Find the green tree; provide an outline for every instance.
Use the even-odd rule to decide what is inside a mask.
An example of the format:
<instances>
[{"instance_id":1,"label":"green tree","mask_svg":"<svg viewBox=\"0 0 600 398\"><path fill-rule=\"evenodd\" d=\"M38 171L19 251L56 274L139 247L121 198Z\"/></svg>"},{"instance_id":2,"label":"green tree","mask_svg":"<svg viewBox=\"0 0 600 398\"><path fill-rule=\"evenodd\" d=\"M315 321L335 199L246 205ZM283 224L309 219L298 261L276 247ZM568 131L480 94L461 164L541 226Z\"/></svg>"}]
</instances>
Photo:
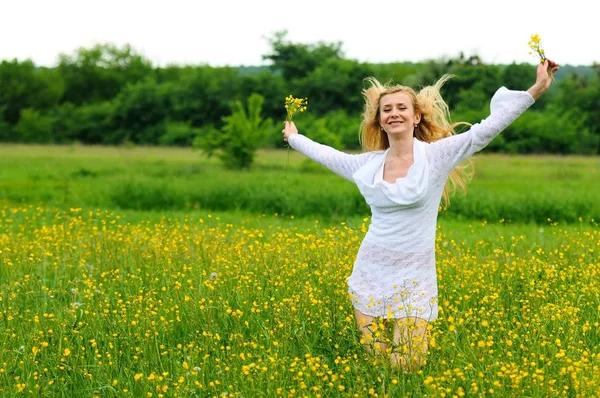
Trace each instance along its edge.
<instances>
[{"instance_id":1,"label":"green tree","mask_svg":"<svg viewBox=\"0 0 600 398\"><path fill-rule=\"evenodd\" d=\"M53 108L49 113L53 120L52 129L53 141L57 143L66 143L75 141L79 125L78 121L76 117L77 109L72 103L66 103Z\"/></svg>"},{"instance_id":2,"label":"green tree","mask_svg":"<svg viewBox=\"0 0 600 398\"><path fill-rule=\"evenodd\" d=\"M310 138L318 142L332 147L338 149L343 149L342 139L341 135L336 133L336 131L332 130L329 122L330 120L329 116L319 117L312 112L303 114L301 119L296 122L300 132ZM281 139L281 135L277 138Z\"/></svg>"},{"instance_id":3,"label":"green tree","mask_svg":"<svg viewBox=\"0 0 600 398\"><path fill-rule=\"evenodd\" d=\"M510 89L517 90L523 90L528 88L533 82L536 71L536 66L534 65L523 63L519 64L513 63L503 69L502 84Z\"/></svg>"},{"instance_id":4,"label":"green tree","mask_svg":"<svg viewBox=\"0 0 600 398\"><path fill-rule=\"evenodd\" d=\"M305 78L297 81L293 90L309 98L311 102L311 113L322 115L335 110L345 110L350 113L361 113L364 103L361 94L364 78L372 74L368 66L353 60L330 58L324 62Z\"/></svg>"},{"instance_id":5,"label":"green tree","mask_svg":"<svg viewBox=\"0 0 600 398\"><path fill-rule=\"evenodd\" d=\"M20 119L14 129L19 141L31 143L54 143L55 139L53 133L53 125L55 121L51 116L46 115L35 109L27 108L22 110Z\"/></svg>"},{"instance_id":6,"label":"green tree","mask_svg":"<svg viewBox=\"0 0 600 398\"><path fill-rule=\"evenodd\" d=\"M593 68L595 75L590 81L584 96L584 101L585 105L582 107L585 113L587 111L589 124L588 125L597 139L598 144L597 147L596 154L600 155L600 63L594 63Z\"/></svg>"},{"instance_id":7,"label":"green tree","mask_svg":"<svg viewBox=\"0 0 600 398\"><path fill-rule=\"evenodd\" d=\"M178 80L167 83L166 89L171 103L168 109L167 115L169 119L175 121L190 122L192 126L197 127L212 125L218 126L222 122L222 118L228 114L231 101L240 100L246 97L241 94L242 87L240 74L236 69L228 67L220 68L214 68L206 66L202 66L181 75Z\"/></svg>"},{"instance_id":8,"label":"green tree","mask_svg":"<svg viewBox=\"0 0 600 398\"><path fill-rule=\"evenodd\" d=\"M283 77L268 70L264 70L257 73L242 76L240 87L242 98L247 98L253 93L261 94L264 98L264 102L262 111L265 117L270 117L273 119L280 119L283 111L282 106L282 99L290 95L292 91L288 84Z\"/></svg>"},{"instance_id":9,"label":"green tree","mask_svg":"<svg viewBox=\"0 0 600 398\"><path fill-rule=\"evenodd\" d=\"M231 115L224 117L224 127L220 130L213 128L203 128L198 138L194 141L194 145L201 148L209 157L218 152L218 157L222 160L226 167L234 169L249 169L254 160L256 150L264 144L269 134L273 132L273 123L271 118L264 119L261 114L264 98L259 94L254 93L247 99L247 111L241 101L237 100L231 104Z\"/></svg>"},{"instance_id":10,"label":"green tree","mask_svg":"<svg viewBox=\"0 0 600 398\"><path fill-rule=\"evenodd\" d=\"M573 112L574 124L583 120L585 125L600 142L600 64L596 64L593 68L597 75L586 78L582 77L573 72L561 79L558 83L558 88L553 99L556 109L560 109L564 112ZM597 145L596 153L600 155L600 144Z\"/></svg>"},{"instance_id":11,"label":"green tree","mask_svg":"<svg viewBox=\"0 0 600 398\"><path fill-rule=\"evenodd\" d=\"M71 102L78 105L84 103L108 100L113 98L128 84L135 83L153 75L153 68L150 62L134 50L129 44L120 48L112 44L98 44L91 48L79 48L73 55L60 54L58 70L65 83L65 90L62 102Z\"/></svg>"},{"instance_id":12,"label":"green tree","mask_svg":"<svg viewBox=\"0 0 600 398\"><path fill-rule=\"evenodd\" d=\"M71 139L87 143L113 145L122 143L122 137L114 133L118 131L113 123L114 119L115 105L114 101L106 101L87 104L76 107L73 116L75 120L73 133L71 135Z\"/></svg>"},{"instance_id":13,"label":"green tree","mask_svg":"<svg viewBox=\"0 0 600 398\"><path fill-rule=\"evenodd\" d=\"M506 146L505 150L512 153L519 153L523 154L538 153L570 154L574 153L585 154L594 154L595 148L598 144L598 138L593 135L586 126L584 119L578 117L578 111L553 109L552 105L546 112L532 110L523 114L502 133Z\"/></svg>"},{"instance_id":14,"label":"green tree","mask_svg":"<svg viewBox=\"0 0 600 398\"><path fill-rule=\"evenodd\" d=\"M443 89L445 100L452 109L461 107L471 109L480 109L484 108L497 90L504 83L501 81L502 71L498 65L486 65L473 61L472 57L467 62L461 63L454 63L448 72L453 73L456 77L448 81Z\"/></svg>"},{"instance_id":15,"label":"green tree","mask_svg":"<svg viewBox=\"0 0 600 398\"><path fill-rule=\"evenodd\" d=\"M299 79L305 77L330 58L342 59L343 55L341 48L342 42L331 43L319 42L315 44L304 44L292 43L286 40L287 31L280 31L275 33L273 38L269 40L273 52L263 56L263 59L273 61L272 68L281 74L287 80Z\"/></svg>"},{"instance_id":16,"label":"green tree","mask_svg":"<svg viewBox=\"0 0 600 398\"><path fill-rule=\"evenodd\" d=\"M12 132L12 128L3 118L2 106L1 108L0 106L0 142L12 141L16 141L16 137L14 137Z\"/></svg>"},{"instance_id":17,"label":"green tree","mask_svg":"<svg viewBox=\"0 0 600 398\"><path fill-rule=\"evenodd\" d=\"M121 143L130 142L144 144L159 144L159 138L166 133L167 110L169 98L165 94L161 86L157 84L153 79L148 79L138 83L127 86L117 97L114 101L114 112L112 122L116 129L116 133L121 137Z\"/></svg>"},{"instance_id":18,"label":"green tree","mask_svg":"<svg viewBox=\"0 0 600 398\"><path fill-rule=\"evenodd\" d=\"M43 68L37 68L32 61L28 60L21 62L14 60L0 62L0 108L2 111L2 118L11 125L16 125L19 120L22 110L29 108L40 111L49 109L57 105L63 91L63 87L62 82L54 70Z\"/></svg>"},{"instance_id":19,"label":"green tree","mask_svg":"<svg viewBox=\"0 0 600 398\"><path fill-rule=\"evenodd\" d=\"M388 83L399 84L416 88L421 84L421 81L419 75L420 70L415 63L404 62L393 62L395 63L375 64L368 63L363 65L366 71L370 71L369 74L383 83ZM365 78L368 76L363 76L361 80Z\"/></svg>"},{"instance_id":20,"label":"green tree","mask_svg":"<svg viewBox=\"0 0 600 398\"><path fill-rule=\"evenodd\" d=\"M598 143L596 153L600 154L600 63L594 63L592 67L594 74L586 82L577 93L577 97L574 100L581 112L587 120L587 125L596 137Z\"/></svg>"}]
</instances>

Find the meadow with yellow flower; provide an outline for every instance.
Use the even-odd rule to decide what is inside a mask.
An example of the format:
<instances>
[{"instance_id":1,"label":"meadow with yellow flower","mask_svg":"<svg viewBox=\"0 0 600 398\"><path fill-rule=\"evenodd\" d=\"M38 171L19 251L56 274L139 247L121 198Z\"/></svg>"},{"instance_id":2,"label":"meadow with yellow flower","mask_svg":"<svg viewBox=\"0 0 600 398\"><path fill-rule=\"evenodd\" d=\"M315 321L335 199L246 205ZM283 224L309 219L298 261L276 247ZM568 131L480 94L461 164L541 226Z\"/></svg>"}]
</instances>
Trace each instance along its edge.
<instances>
[{"instance_id":1,"label":"meadow with yellow flower","mask_svg":"<svg viewBox=\"0 0 600 398\"><path fill-rule=\"evenodd\" d=\"M193 184L195 159L170 150L136 149L126 155L113 149L45 148L45 156L34 156L35 148L12 147L6 150L0 189L9 197L9 187L20 187L22 200L5 199L0 208L0 396L135 397L313 397L496 396L501 397L594 396L600 388L600 228L595 220L587 218L556 222L549 213L544 223L525 223L497 219L479 220L441 215L436 244L438 260L440 318L433 323L431 348L424 368L407 375L364 351L346 291L346 281L369 220L359 215L328 219L243 211L210 211L191 203L187 208L149 212L114 207L110 192L93 191L95 195L106 195L106 207L93 206L83 187L103 186L107 190L116 173L163 173L176 185L179 178ZM600 172L590 159L563 159L562 170L586 183L586 175ZM541 173L554 167L543 158L512 166L524 173ZM499 159L483 156L477 158L484 182L494 171L484 165ZM285 164L284 154L271 154L269 173ZM82 166L95 150L110 162ZM295 153L292 165L297 172L302 163ZM211 161L202 160L201 167L211 167ZM69 202L69 198L82 202L82 207ZM473 192L487 188L473 184ZM498 195L488 186L487 195Z\"/></svg>"}]
</instances>

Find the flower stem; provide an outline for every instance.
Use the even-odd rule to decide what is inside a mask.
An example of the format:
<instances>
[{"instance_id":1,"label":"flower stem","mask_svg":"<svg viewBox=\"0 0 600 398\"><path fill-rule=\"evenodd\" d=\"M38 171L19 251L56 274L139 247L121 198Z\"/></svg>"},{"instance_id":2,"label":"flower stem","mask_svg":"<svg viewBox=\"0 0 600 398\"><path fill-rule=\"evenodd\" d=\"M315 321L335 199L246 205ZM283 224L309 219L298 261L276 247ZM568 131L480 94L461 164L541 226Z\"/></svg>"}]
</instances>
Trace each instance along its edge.
<instances>
[{"instance_id":1,"label":"flower stem","mask_svg":"<svg viewBox=\"0 0 600 398\"><path fill-rule=\"evenodd\" d=\"M286 178L289 179L289 172L290 154L290 147L288 143L287 148L287 159L286 174Z\"/></svg>"},{"instance_id":2,"label":"flower stem","mask_svg":"<svg viewBox=\"0 0 600 398\"><path fill-rule=\"evenodd\" d=\"M286 151L287 153L287 157L286 174L286 178L289 179L289 172L290 154L289 156L290 150L290 146L288 142ZM285 120L287 122L289 122L293 119L288 115Z\"/></svg>"}]
</instances>

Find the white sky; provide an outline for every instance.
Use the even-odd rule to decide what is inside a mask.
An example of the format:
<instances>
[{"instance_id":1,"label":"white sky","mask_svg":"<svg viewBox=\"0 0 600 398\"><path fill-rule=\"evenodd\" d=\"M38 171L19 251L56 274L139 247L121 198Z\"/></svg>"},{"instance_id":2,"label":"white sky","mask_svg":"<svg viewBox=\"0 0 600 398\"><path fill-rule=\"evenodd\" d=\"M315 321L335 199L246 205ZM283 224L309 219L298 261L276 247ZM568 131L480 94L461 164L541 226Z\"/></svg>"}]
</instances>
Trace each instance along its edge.
<instances>
[{"instance_id":1,"label":"white sky","mask_svg":"<svg viewBox=\"0 0 600 398\"><path fill-rule=\"evenodd\" d=\"M548 57L563 65L589 65L600 60L600 40L599 17L589 9L594 1L570 0L566 2L519 0L490 1L482 0L366 0L298 0L294 1L256 0L235 1L225 0L0 0L0 60L31 59L38 65L55 66L60 53L71 54L79 47L90 47L98 43L129 44L156 66L171 64L207 64L213 66L266 65L261 56L270 52L269 40L275 31L288 30L288 40L294 43L341 42L345 57L363 62L414 62L443 57L456 57L461 50L466 56L477 54L487 63L537 62L527 46L531 34L538 33Z\"/></svg>"}]
</instances>

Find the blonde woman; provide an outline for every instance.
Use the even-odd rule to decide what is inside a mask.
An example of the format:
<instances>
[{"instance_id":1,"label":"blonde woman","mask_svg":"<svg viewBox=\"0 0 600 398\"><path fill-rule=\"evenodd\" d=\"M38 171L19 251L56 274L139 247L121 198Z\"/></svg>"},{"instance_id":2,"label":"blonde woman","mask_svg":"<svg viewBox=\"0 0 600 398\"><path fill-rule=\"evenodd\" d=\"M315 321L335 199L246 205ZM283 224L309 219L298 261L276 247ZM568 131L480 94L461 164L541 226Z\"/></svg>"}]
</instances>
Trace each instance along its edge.
<instances>
[{"instance_id":1,"label":"blonde woman","mask_svg":"<svg viewBox=\"0 0 600 398\"><path fill-rule=\"evenodd\" d=\"M292 147L341 176L355 183L372 210L370 225L358 252L352 273L346 281L364 343L369 350L388 354L393 364L410 371L422 365L428 349L429 323L438 317L437 288L435 257L435 239L438 210L442 198L447 201L449 186L464 186L464 178L459 165L481 150L497 135L526 110L548 89L559 66L548 59L537 67L536 82L526 91L515 91L502 87L492 96L490 116L459 134L454 134L455 123L451 125L448 108L439 91L450 76L446 75L434 84L418 91L399 85L384 85L373 78L367 79L369 87L363 90L365 106L360 135L364 154L347 154L313 141L299 133L293 122L286 122L282 134ZM392 329L388 339L383 339L382 327Z\"/></svg>"}]
</instances>

